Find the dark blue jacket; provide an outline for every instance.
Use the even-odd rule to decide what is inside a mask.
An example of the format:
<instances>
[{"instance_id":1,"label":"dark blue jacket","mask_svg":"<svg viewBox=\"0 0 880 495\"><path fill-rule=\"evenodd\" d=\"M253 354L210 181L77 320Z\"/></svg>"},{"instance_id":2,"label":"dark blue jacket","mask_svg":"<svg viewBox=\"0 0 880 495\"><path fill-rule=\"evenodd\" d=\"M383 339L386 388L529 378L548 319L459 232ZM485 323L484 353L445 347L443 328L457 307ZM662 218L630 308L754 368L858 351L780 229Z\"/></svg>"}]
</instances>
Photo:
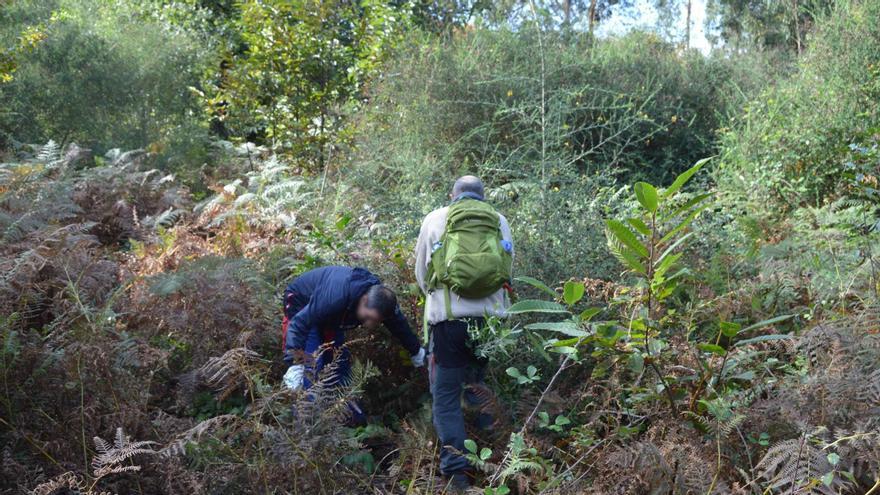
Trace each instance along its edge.
<instances>
[{"instance_id":1,"label":"dark blue jacket","mask_svg":"<svg viewBox=\"0 0 880 495\"><path fill-rule=\"evenodd\" d=\"M360 325L356 315L357 306L361 298L371 286L381 283L380 279L366 269L337 266L328 266L311 270L300 275L287 286L284 297L286 315L289 320L285 341L285 361L291 360L291 350L303 350L308 333L314 329L321 331L329 330L334 331L353 329ZM391 333L411 355L417 354L421 346L399 306L395 310L393 316L382 322ZM295 308L301 309L294 313Z\"/></svg>"}]
</instances>

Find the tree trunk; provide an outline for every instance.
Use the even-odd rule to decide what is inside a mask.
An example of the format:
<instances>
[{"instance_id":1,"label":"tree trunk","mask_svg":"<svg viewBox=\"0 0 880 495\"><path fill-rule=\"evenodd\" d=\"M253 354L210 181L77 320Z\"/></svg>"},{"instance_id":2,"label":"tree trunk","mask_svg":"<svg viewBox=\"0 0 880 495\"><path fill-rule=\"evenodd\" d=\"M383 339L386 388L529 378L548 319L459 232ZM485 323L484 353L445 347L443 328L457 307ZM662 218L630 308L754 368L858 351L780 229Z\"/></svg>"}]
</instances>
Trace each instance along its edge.
<instances>
[{"instance_id":1,"label":"tree trunk","mask_svg":"<svg viewBox=\"0 0 880 495\"><path fill-rule=\"evenodd\" d=\"M597 0L590 0L589 13L588 11L589 21L588 19L589 32L592 36L596 20Z\"/></svg>"},{"instance_id":2,"label":"tree trunk","mask_svg":"<svg viewBox=\"0 0 880 495\"><path fill-rule=\"evenodd\" d=\"M686 26L685 41L685 49L690 49L691 27L692 1L693 0L687 0Z\"/></svg>"}]
</instances>

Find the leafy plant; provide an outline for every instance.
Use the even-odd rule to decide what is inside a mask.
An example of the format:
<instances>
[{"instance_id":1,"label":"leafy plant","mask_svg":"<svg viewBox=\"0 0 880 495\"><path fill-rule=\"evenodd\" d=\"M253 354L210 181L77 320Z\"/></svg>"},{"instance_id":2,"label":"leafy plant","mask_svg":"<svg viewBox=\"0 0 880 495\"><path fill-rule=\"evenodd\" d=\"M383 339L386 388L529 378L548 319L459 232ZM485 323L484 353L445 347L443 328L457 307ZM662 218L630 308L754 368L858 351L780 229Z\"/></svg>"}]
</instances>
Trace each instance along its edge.
<instances>
[{"instance_id":1,"label":"leafy plant","mask_svg":"<svg viewBox=\"0 0 880 495\"><path fill-rule=\"evenodd\" d=\"M357 107L357 96L393 43L398 33L398 23L405 14L379 1L355 5L340 1L325 2L309 0L294 2L273 1L244 1L237 5L238 14L229 25L247 48L239 53L228 53L232 69L222 74L222 85L210 80L209 90L203 97L210 112L238 135L256 132L275 148L304 158L305 162L321 170L337 145L347 139L346 107Z\"/></svg>"},{"instance_id":2,"label":"leafy plant","mask_svg":"<svg viewBox=\"0 0 880 495\"><path fill-rule=\"evenodd\" d=\"M486 447L479 449L475 441L471 439L465 439L464 444L466 451L466 458L476 467L481 469L486 467L488 461L492 454L492 450Z\"/></svg>"},{"instance_id":3,"label":"leafy plant","mask_svg":"<svg viewBox=\"0 0 880 495\"><path fill-rule=\"evenodd\" d=\"M540 379L535 366L529 365L526 370L526 374L522 374L517 368L513 367L507 368L506 373L515 379L519 385L521 385L533 383Z\"/></svg>"},{"instance_id":4,"label":"leafy plant","mask_svg":"<svg viewBox=\"0 0 880 495\"><path fill-rule=\"evenodd\" d=\"M661 191L647 182L637 182L633 188L641 210L638 215L627 218L623 221L612 219L606 220L608 244L609 249L638 281L636 287L638 291L632 298L633 316L628 323L627 337L632 343L640 345L641 360L652 369L662 384L662 392L666 395L669 407L677 416L677 407L672 386L662 369L658 354L667 346L668 331L664 328L664 317L669 314L664 309L664 303L674 293L688 269L677 266L683 254L679 249L693 233L686 231L697 216L709 206L710 193L699 194L681 204L675 204L675 196L681 189L703 166L710 159L703 159L677 177L669 187Z\"/></svg>"},{"instance_id":5,"label":"leafy plant","mask_svg":"<svg viewBox=\"0 0 880 495\"><path fill-rule=\"evenodd\" d=\"M571 424L571 420L563 414L557 415L552 422L550 416L547 412L543 411L538 414L538 425L540 428L544 428L557 433L561 433L564 431L565 427Z\"/></svg>"}]
</instances>

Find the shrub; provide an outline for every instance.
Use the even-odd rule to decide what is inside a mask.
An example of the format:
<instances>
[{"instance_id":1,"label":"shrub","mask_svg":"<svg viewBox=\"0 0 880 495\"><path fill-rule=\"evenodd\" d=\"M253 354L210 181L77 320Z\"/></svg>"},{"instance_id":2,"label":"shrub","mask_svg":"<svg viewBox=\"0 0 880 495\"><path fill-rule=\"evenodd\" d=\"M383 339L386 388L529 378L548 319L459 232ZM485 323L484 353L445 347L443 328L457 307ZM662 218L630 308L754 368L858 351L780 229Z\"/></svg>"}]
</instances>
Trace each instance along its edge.
<instances>
[{"instance_id":1,"label":"shrub","mask_svg":"<svg viewBox=\"0 0 880 495\"><path fill-rule=\"evenodd\" d=\"M743 114L735 117L731 126L722 136L722 166L718 176L721 187L742 201L752 201L754 209L771 213L779 207L788 210L804 204L819 206L834 193L841 178L848 146L880 123L880 26L876 21L880 13L880 2L871 0L863 2L840 2L834 11L820 22L796 73L791 78L771 87L747 105Z\"/></svg>"},{"instance_id":2,"label":"shrub","mask_svg":"<svg viewBox=\"0 0 880 495\"><path fill-rule=\"evenodd\" d=\"M34 31L40 33L42 40L31 49L17 57L17 67L11 81L0 86L0 135L26 142L44 142L53 138L65 144L75 141L103 152L112 145L128 148L145 147L152 143L164 149L168 141L179 143L181 134L193 132L193 124L198 121L198 107L188 88L197 84L211 45L160 17L147 13L157 4L149 1L145 5L119 0L98 3L79 0L59 0L50 2L6 2L0 9L0 46L9 46L23 32Z\"/></svg>"},{"instance_id":3,"label":"shrub","mask_svg":"<svg viewBox=\"0 0 880 495\"><path fill-rule=\"evenodd\" d=\"M715 152L715 131L727 111L764 79L761 62L677 53L673 46L651 35L636 33L626 37L595 42L586 35L545 33L539 38L532 26L525 25L518 31L477 29L458 34L448 43L415 37L372 88L370 105L362 121L357 155L343 172L371 195L370 201L389 215L405 221L410 233L418 226L418 217L441 205L455 176L466 172L480 174L512 225L517 242L519 263L535 270L529 274L557 281L572 273L611 278L616 268L596 246L602 244L602 216L619 208L617 180L641 177L669 181L689 163ZM574 235L580 242L567 242Z\"/></svg>"}]
</instances>

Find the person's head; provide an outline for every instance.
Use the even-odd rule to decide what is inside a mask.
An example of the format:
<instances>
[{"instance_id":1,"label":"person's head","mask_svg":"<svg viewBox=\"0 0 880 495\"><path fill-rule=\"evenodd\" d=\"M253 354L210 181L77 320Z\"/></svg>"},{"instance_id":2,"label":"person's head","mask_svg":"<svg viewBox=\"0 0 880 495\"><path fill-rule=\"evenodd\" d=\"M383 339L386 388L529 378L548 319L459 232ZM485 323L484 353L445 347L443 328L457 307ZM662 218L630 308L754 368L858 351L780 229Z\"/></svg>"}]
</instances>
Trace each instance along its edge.
<instances>
[{"instance_id":1,"label":"person's head","mask_svg":"<svg viewBox=\"0 0 880 495\"><path fill-rule=\"evenodd\" d=\"M470 193L475 195L482 199L484 198L484 187L482 182L478 177L471 175L466 175L457 179L454 184L450 196L454 200L464 193Z\"/></svg>"},{"instance_id":2,"label":"person's head","mask_svg":"<svg viewBox=\"0 0 880 495\"><path fill-rule=\"evenodd\" d=\"M365 328L371 330L377 328L386 319L393 315L397 307L397 299L395 293L390 289L382 285L372 285L360 299L357 309L357 318Z\"/></svg>"}]
</instances>

